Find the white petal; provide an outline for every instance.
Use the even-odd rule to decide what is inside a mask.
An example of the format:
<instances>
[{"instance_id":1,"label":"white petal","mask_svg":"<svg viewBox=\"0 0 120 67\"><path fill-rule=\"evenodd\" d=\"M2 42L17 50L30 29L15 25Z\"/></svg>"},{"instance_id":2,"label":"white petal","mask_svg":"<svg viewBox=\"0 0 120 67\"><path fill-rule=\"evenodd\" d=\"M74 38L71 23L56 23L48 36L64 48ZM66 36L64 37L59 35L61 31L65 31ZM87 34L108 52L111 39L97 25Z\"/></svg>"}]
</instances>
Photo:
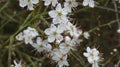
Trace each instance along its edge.
<instances>
[{"instance_id":1,"label":"white petal","mask_svg":"<svg viewBox=\"0 0 120 67\"><path fill-rule=\"evenodd\" d=\"M68 21L67 16L63 15L62 17L61 15L61 18L63 21L64 22Z\"/></svg>"},{"instance_id":2,"label":"white petal","mask_svg":"<svg viewBox=\"0 0 120 67\"><path fill-rule=\"evenodd\" d=\"M40 45L42 44L42 39L39 37L37 37L37 44Z\"/></svg>"},{"instance_id":3,"label":"white petal","mask_svg":"<svg viewBox=\"0 0 120 67\"><path fill-rule=\"evenodd\" d=\"M62 9L60 2L56 7L57 12L58 11L61 11Z\"/></svg>"},{"instance_id":4,"label":"white petal","mask_svg":"<svg viewBox=\"0 0 120 67\"><path fill-rule=\"evenodd\" d=\"M87 52L90 52L91 51L90 47L87 47Z\"/></svg>"},{"instance_id":5,"label":"white petal","mask_svg":"<svg viewBox=\"0 0 120 67\"><path fill-rule=\"evenodd\" d=\"M57 15L56 11L54 10L50 10L52 11L48 11L50 12L48 13L51 18L55 18Z\"/></svg>"},{"instance_id":6,"label":"white petal","mask_svg":"<svg viewBox=\"0 0 120 67\"><path fill-rule=\"evenodd\" d=\"M94 64L94 59L92 57L88 57L88 62L92 64L93 62Z\"/></svg>"},{"instance_id":7,"label":"white petal","mask_svg":"<svg viewBox=\"0 0 120 67\"><path fill-rule=\"evenodd\" d=\"M47 40L43 40L42 44L45 45L43 44L47 45L48 44L48 40L46 39Z\"/></svg>"},{"instance_id":8,"label":"white petal","mask_svg":"<svg viewBox=\"0 0 120 67\"><path fill-rule=\"evenodd\" d=\"M38 47L40 48L36 50L39 52L40 52L44 51L43 47Z\"/></svg>"},{"instance_id":9,"label":"white petal","mask_svg":"<svg viewBox=\"0 0 120 67\"><path fill-rule=\"evenodd\" d=\"M53 18L53 24L56 24L61 23L61 19L57 18Z\"/></svg>"},{"instance_id":10,"label":"white petal","mask_svg":"<svg viewBox=\"0 0 120 67\"><path fill-rule=\"evenodd\" d=\"M51 28L50 26L52 34L53 32L57 32L56 29L57 31L57 27L55 25L51 25Z\"/></svg>"},{"instance_id":11,"label":"white petal","mask_svg":"<svg viewBox=\"0 0 120 67\"><path fill-rule=\"evenodd\" d=\"M65 42L70 42L71 40L72 39L68 36L65 37Z\"/></svg>"},{"instance_id":12,"label":"white petal","mask_svg":"<svg viewBox=\"0 0 120 67\"><path fill-rule=\"evenodd\" d=\"M45 29L44 33L45 31L45 34L50 35L51 33L51 32L50 28L46 28L48 29Z\"/></svg>"},{"instance_id":13,"label":"white petal","mask_svg":"<svg viewBox=\"0 0 120 67\"><path fill-rule=\"evenodd\" d=\"M89 57L91 55L88 53L83 53L83 54L85 57Z\"/></svg>"},{"instance_id":14,"label":"white petal","mask_svg":"<svg viewBox=\"0 0 120 67\"><path fill-rule=\"evenodd\" d=\"M56 36L56 40L59 40L61 42L63 40L63 36L59 34L59 35Z\"/></svg>"},{"instance_id":15,"label":"white petal","mask_svg":"<svg viewBox=\"0 0 120 67\"><path fill-rule=\"evenodd\" d=\"M65 28L61 25L59 25L57 29L57 33L62 33L63 31L62 27L63 28Z\"/></svg>"},{"instance_id":16,"label":"white petal","mask_svg":"<svg viewBox=\"0 0 120 67\"><path fill-rule=\"evenodd\" d=\"M83 6L87 6L89 4L89 0L84 0L82 4Z\"/></svg>"},{"instance_id":17,"label":"white petal","mask_svg":"<svg viewBox=\"0 0 120 67\"><path fill-rule=\"evenodd\" d=\"M25 0L19 0L19 4L21 7L25 7L27 5L27 1Z\"/></svg>"},{"instance_id":18,"label":"white petal","mask_svg":"<svg viewBox=\"0 0 120 67\"><path fill-rule=\"evenodd\" d=\"M16 61L15 60L13 61L15 65L16 67L18 65Z\"/></svg>"},{"instance_id":19,"label":"white petal","mask_svg":"<svg viewBox=\"0 0 120 67\"><path fill-rule=\"evenodd\" d=\"M49 35L51 36L48 36L48 42L51 42L55 41L55 37L53 35Z\"/></svg>"},{"instance_id":20,"label":"white petal","mask_svg":"<svg viewBox=\"0 0 120 67\"><path fill-rule=\"evenodd\" d=\"M39 47L39 45L35 43L31 44L30 45L36 49L40 48Z\"/></svg>"},{"instance_id":21,"label":"white petal","mask_svg":"<svg viewBox=\"0 0 120 67\"><path fill-rule=\"evenodd\" d=\"M99 67L97 62L96 62L92 64L92 67Z\"/></svg>"},{"instance_id":22,"label":"white petal","mask_svg":"<svg viewBox=\"0 0 120 67\"><path fill-rule=\"evenodd\" d=\"M45 50L49 52L50 50L51 52L52 46L49 44L48 44L45 46Z\"/></svg>"},{"instance_id":23,"label":"white petal","mask_svg":"<svg viewBox=\"0 0 120 67\"><path fill-rule=\"evenodd\" d=\"M90 35L89 34L88 32L84 32L83 34L86 39L88 39Z\"/></svg>"},{"instance_id":24,"label":"white petal","mask_svg":"<svg viewBox=\"0 0 120 67\"><path fill-rule=\"evenodd\" d=\"M34 4L30 3L28 5L28 9L30 10L34 10L33 5Z\"/></svg>"},{"instance_id":25,"label":"white petal","mask_svg":"<svg viewBox=\"0 0 120 67\"><path fill-rule=\"evenodd\" d=\"M89 2L89 6L93 8L95 5L93 0Z\"/></svg>"},{"instance_id":26,"label":"white petal","mask_svg":"<svg viewBox=\"0 0 120 67\"><path fill-rule=\"evenodd\" d=\"M64 2L64 7L69 7L67 2Z\"/></svg>"},{"instance_id":27,"label":"white petal","mask_svg":"<svg viewBox=\"0 0 120 67\"><path fill-rule=\"evenodd\" d=\"M60 49L64 49L65 47L65 43L62 43L59 45Z\"/></svg>"},{"instance_id":28,"label":"white petal","mask_svg":"<svg viewBox=\"0 0 120 67\"><path fill-rule=\"evenodd\" d=\"M64 61L59 61L58 64L59 67L68 66L70 65L68 64L67 60L62 60Z\"/></svg>"},{"instance_id":29,"label":"white petal","mask_svg":"<svg viewBox=\"0 0 120 67\"><path fill-rule=\"evenodd\" d=\"M120 33L120 27L117 31L117 33ZM119 0L119 1L120 1L120 0Z\"/></svg>"},{"instance_id":30,"label":"white petal","mask_svg":"<svg viewBox=\"0 0 120 67\"><path fill-rule=\"evenodd\" d=\"M21 31L16 37L16 39L20 41L24 39L23 33Z\"/></svg>"},{"instance_id":31,"label":"white petal","mask_svg":"<svg viewBox=\"0 0 120 67\"><path fill-rule=\"evenodd\" d=\"M54 6L55 7L58 2L57 0L53 0L52 2L52 6Z\"/></svg>"},{"instance_id":32,"label":"white petal","mask_svg":"<svg viewBox=\"0 0 120 67\"><path fill-rule=\"evenodd\" d=\"M92 50L94 55L97 56L99 55L99 51L94 48Z\"/></svg>"},{"instance_id":33,"label":"white petal","mask_svg":"<svg viewBox=\"0 0 120 67\"><path fill-rule=\"evenodd\" d=\"M24 38L25 44L29 44L27 43L33 44L32 37L28 35L24 35Z\"/></svg>"},{"instance_id":34,"label":"white petal","mask_svg":"<svg viewBox=\"0 0 120 67\"><path fill-rule=\"evenodd\" d=\"M44 4L46 5L44 6L46 6L50 5L51 1L47 0L46 0Z\"/></svg>"},{"instance_id":35,"label":"white petal","mask_svg":"<svg viewBox=\"0 0 120 67\"><path fill-rule=\"evenodd\" d=\"M72 5L72 7L77 7L78 5L78 3L77 2L73 2Z\"/></svg>"},{"instance_id":36,"label":"white petal","mask_svg":"<svg viewBox=\"0 0 120 67\"><path fill-rule=\"evenodd\" d=\"M63 8L62 13L66 18L68 16L65 16L69 13ZM70 10L71 10L71 9L70 8Z\"/></svg>"},{"instance_id":37,"label":"white petal","mask_svg":"<svg viewBox=\"0 0 120 67\"><path fill-rule=\"evenodd\" d=\"M40 1L38 0L32 0L30 1L34 4L36 4Z\"/></svg>"},{"instance_id":38,"label":"white petal","mask_svg":"<svg viewBox=\"0 0 120 67\"><path fill-rule=\"evenodd\" d=\"M97 63L99 60L99 56L95 56L97 57L94 57L94 59Z\"/></svg>"},{"instance_id":39,"label":"white petal","mask_svg":"<svg viewBox=\"0 0 120 67\"><path fill-rule=\"evenodd\" d=\"M72 11L70 7L68 6L66 6L62 9L68 13L71 13Z\"/></svg>"}]
</instances>

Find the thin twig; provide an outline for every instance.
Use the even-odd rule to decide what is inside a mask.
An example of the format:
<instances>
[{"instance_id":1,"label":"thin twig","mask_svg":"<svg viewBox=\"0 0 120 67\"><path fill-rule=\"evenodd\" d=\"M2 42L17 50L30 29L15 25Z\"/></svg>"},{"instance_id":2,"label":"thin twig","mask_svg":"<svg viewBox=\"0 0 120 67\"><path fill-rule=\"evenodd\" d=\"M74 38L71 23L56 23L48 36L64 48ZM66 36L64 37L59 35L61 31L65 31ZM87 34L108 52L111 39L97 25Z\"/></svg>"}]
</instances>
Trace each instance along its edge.
<instances>
[{"instance_id":1,"label":"thin twig","mask_svg":"<svg viewBox=\"0 0 120 67\"><path fill-rule=\"evenodd\" d=\"M99 28L109 26L112 24L117 22L117 20L114 20L110 22L102 25L100 25L90 30L89 29L89 33L90 33L98 29Z\"/></svg>"}]
</instances>

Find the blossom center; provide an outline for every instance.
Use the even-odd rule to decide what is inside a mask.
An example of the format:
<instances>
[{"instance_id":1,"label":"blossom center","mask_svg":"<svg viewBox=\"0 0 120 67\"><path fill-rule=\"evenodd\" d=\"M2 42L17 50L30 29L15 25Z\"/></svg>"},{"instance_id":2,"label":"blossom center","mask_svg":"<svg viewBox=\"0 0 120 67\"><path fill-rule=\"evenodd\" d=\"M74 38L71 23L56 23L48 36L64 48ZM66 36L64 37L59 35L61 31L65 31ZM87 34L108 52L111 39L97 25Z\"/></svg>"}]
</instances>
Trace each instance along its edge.
<instances>
[{"instance_id":1,"label":"blossom center","mask_svg":"<svg viewBox=\"0 0 120 67\"><path fill-rule=\"evenodd\" d=\"M58 12L58 16L62 16L62 13L60 12Z\"/></svg>"},{"instance_id":2,"label":"blossom center","mask_svg":"<svg viewBox=\"0 0 120 67\"><path fill-rule=\"evenodd\" d=\"M90 56L94 56L94 54L92 53L90 53Z\"/></svg>"},{"instance_id":3,"label":"blossom center","mask_svg":"<svg viewBox=\"0 0 120 67\"><path fill-rule=\"evenodd\" d=\"M57 34L57 32L53 32L53 35L56 36Z\"/></svg>"}]
</instances>

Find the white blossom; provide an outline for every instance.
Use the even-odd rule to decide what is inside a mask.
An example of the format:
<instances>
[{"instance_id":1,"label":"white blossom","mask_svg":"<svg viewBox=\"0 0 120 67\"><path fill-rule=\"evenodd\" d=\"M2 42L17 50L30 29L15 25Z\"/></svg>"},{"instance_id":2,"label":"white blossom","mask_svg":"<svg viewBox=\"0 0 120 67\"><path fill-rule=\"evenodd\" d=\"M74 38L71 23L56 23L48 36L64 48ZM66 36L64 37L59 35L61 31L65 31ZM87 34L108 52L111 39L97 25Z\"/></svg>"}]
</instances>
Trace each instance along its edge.
<instances>
[{"instance_id":1,"label":"white blossom","mask_svg":"<svg viewBox=\"0 0 120 67\"><path fill-rule=\"evenodd\" d=\"M120 33L120 27L117 31L117 33Z\"/></svg>"},{"instance_id":2,"label":"white blossom","mask_svg":"<svg viewBox=\"0 0 120 67\"><path fill-rule=\"evenodd\" d=\"M29 44L27 43L33 44L33 43L32 39L37 36L39 35L35 28L28 27L27 29L23 31L24 36L25 44Z\"/></svg>"},{"instance_id":3,"label":"white blossom","mask_svg":"<svg viewBox=\"0 0 120 67\"><path fill-rule=\"evenodd\" d=\"M35 28L27 27L27 29L23 31L24 35L28 35L32 37L35 37L39 35L37 30Z\"/></svg>"},{"instance_id":4,"label":"white blossom","mask_svg":"<svg viewBox=\"0 0 120 67\"><path fill-rule=\"evenodd\" d=\"M24 40L25 44L29 44L27 43L32 44L33 44L33 43L32 39L39 35L35 28L28 27L28 28L24 30L24 31L19 33L16 37L16 39L20 41L23 40Z\"/></svg>"},{"instance_id":5,"label":"white blossom","mask_svg":"<svg viewBox=\"0 0 120 67\"><path fill-rule=\"evenodd\" d=\"M21 62L21 60L18 64L15 60L13 61L15 66L13 67L22 67Z\"/></svg>"},{"instance_id":6,"label":"white blossom","mask_svg":"<svg viewBox=\"0 0 120 67\"><path fill-rule=\"evenodd\" d=\"M17 40L22 41L24 38L23 33L21 31L16 37Z\"/></svg>"},{"instance_id":7,"label":"white blossom","mask_svg":"<svg viewBox=\"0 0 120 67\"><path fill-rule=\"evenodd\" d=\"M65 53L67 53L71 50L70 49L74 50L75 44L74 45L72 39L68 36L65 37L65 42L60 44L59 46L62 51L63 49Z\"/></svg>"},{"instance_id":8,"label":"white blossom","mask_svg":"<svg viewBox=\"0 0 120 67\"><path fill-rule=\"evenodd\" d=\"M84 32L83 35L86 39L88 39L90 35L89 34L88 32Z\"/></svg>"},{"instance_id":9,"label":"white blossom","mask_svg":"<svg viewBox=\"0 0 120 67\"><path fill-rule=\"evenodd\" d=\"M57 67L69 66L67 59L67 55L64 56L59 60L57 65L59 66Z\"/></svg>"},{"instance_id":10,"label":"white blossom","mask_svg":"<svg viewBox=\"0 0 120 67\"><path fill-rule=\"evenodd\" d=\"M83 54L86 58L87 57L89 63L92 64L92 67L99 67L98 64L98 63L100 59L99 55L99 51L97 50L96 49L96 48L91 49L90 47L86 47L88 48L86 50L88 51L83 53Z\"/></svg>"},{"instance_id":11,"label":"white blossom","mask_svg":"<svg viewBox=\"0 0 120 67\"><path fill-rule=\"evenodd\" d=\"M64 5L66 11L71 12L72 12L72 8L74 8L78 6L78 2L77 4L76 0L65 0Z\"/></svg>"},{"instance_id":12,"label":"white blossom","mask_svg":"<svg viewBox=\"0 0 120 67\"><path fill-rule=\"evenodd\" d=\"M51 27L46 29L45 32L46 35L48 35L48 42L55 42L53 41L57 40L61 42L63 40L63 36L60 34L63 32L60 28L55 26L56 25L51 25Z\"/></svg>"},{"instance_id":13,"label":"white blossom","mask_svg":"<svg viewBox=\"0 0 120 67\"><path fill-rule=\"evenodd\" d=\"M69 22L67 25L68 34L69 32L70 34L70 35L76 38L78 38L82 33L82 31L77 29L76 26Z\"/></svg>"},{"instance_id":14,"label":"white blossom","mask_svg":"<svg viewBox=\"0 0 120 67\"><path fill-rule=\"evenodd\" d=\"M62 30L63 32L67 30L66 26L67 28L67 22L62 22L64 23L60 23L58 26L60 30L61 28L61 32Z\"/></svg>"},{"instance_id":15,"label":"white blossom","mask_svg":"<svg viewBox=\"0 0 120 67\"><path fill-rule=\"evenodd\" d=\"M63 22L67 22L68 21L67 16L67 12L62 8L60 2L56 7L56 9L54 10L49 11L49 15L52 19L53 17L53 24L57 24Z\"/></svg>"},{"instance_id":16,"label":"white blossom","mask_svg":"<svg viewBox=\"0 0 120 67\"><path fill-rule=\"evenodd\" d=\"M39 52L45 51L50 52L52 48L52 46L46 41L48 40L43 40L39 37L37 37L36 42L37 43L30 44Z\"/></svg>"},{"instance_id":17,"label":"white blossom","mask_svg":"<svg viewBox=\"0 0 120 67\"><path fill-rule=\"evenodd\" d=\"M24 35L24 40L25 44L33 44L33 40L32 39L34 38L29 35Z\"/></svg>"},{"instance_id":18,"label":"white blossom","mask_svg":"<svg viewBox=\"0 0 120 67\"><path fill-rule=\"evenodd\" d=\"M90 5L88 6L93 8L95 5L95 4L94 0L84 0L82 4L84 5L82 6L85 6Z\"/></svg>"},{"instance_id":19,"label":"white blossom","mask_svg":"<svg viewBox=\"0 0 120 67\"><path fill-rule=\"evenodd\" d=\"M115 48L112 50L115 52L117 52L117 49Z\"/></svg>"},{"instance_id":20,"label":"white blossom","mask_svg":"<svg viewBox=\"0 0 120 67\"><path fill-rule=\"evenodd\" d=\"M22 7L28 6L26 7L30 10L34 10L33 5L34 4L36 4L40 1L38 0L19 0L19 5Z\"/></svg>"},{"instance_id":21,"label":"white blossom","mask_svg":"<svg viewBox=\"0 0 120 67\"><path fill-rule=\"evenodd\" d=\"M64 52L59 49L53 49L52 54L51 52L52 60L53 60L58 63L57 65L58 67L69 66L68 62L67 61L67 56L68 55L64 54Z\"/></svg>"},{"instance_id":22,"label":"white blossom","mask_svg":"<svg viewBox=\"0 0 120 67\"><path fill-rule=\"evenodd\" d=\"M45 6L49 6L52 2L52 6L54 6L55 7L57 3L58 5L58 0L42 0L46 3L44 3Z\"/></svg>"}]
</instances>

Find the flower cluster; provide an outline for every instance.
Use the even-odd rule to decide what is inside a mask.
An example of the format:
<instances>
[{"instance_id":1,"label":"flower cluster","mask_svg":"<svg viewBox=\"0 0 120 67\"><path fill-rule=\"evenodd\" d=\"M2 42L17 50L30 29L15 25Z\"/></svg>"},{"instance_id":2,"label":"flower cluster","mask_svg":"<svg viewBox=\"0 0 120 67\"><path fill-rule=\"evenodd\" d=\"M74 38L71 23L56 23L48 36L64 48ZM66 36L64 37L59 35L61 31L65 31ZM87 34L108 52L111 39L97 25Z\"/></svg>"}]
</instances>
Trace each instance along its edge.
<instances>
[{"instance_id":1,"label":"flower cluster","mask_svg":"<svg viewBox=\"0 0 120 67\"><path fill-rule=\"evenodd\" d=\"M30 10L34 10L34 4L40 3L39 2L39 0L19 0L19 6L22 7L26 7L27 5L27 9ZM69 11L67 12L72 12L71 8L74 8L78 6L78 2L77 4L76 0L65 0L64 5L65 10ZM58 0L41 0L44 1L44 5L47 6L48 6L51 4L54 8L57 4L58 6L59 1L58 3ZM83 2L83 6L87 6L88 5L93 8L95 6L94 1L95 0L84 0ZM116 0L116 1L117 1L118 0Z\"/></svg>"},{"instance_id":2,"label":"flower cluster","mask_svg":"<svg viewBox=\"0 0 120 67\"><path fill-rule=\"evenodd\" d=\"M74 8L78 6L78 2L75 0L65 0L65 2L60 4L58 0L43 0L45 6L49 6L49 5L53 6L53 10L51 10L48 12L48 16L49 15L51 19L52 17L52 22L49 28L48 28L44 30L44 35L45 33L46 37L40 37L36 29L29 27L22 32L19 33L16 37L16 39L20 41L24 41L26 43L24 44L29 44L37 50L37 52L47 52L52 60L56 62L58 67L69 66L69 64L67 60L70 50L76 50L75 47L79 45L82 41L82 37L88 39L90 35L89 34L88 32L84 32L76 27L77 26L71 23L73 22L68 19L70 19L69 14L71 14L74 9ZM99 61L99 55L98 57L99 52L95 49L90 49L88 46L87 51L89 53L84 53L84 57L85 55L88 59L89 63L94 64L92 65L97 65L98 59ZM40 1L38 0L19 0L20 2L20 6L23 7L28 6L29 11L30 10L33 10L33 4L36 4ZM85 6L89 5L90 7L94 7L94 1L92 0L84 0L83 3L84 7Z\"/></svg>"},{"instance_id":3,"label":"flower cluster","mask_svg":"<svg viewBox=\"0 0 120 67\"><path fill-rule=\"evenodd\" d=\"M58 66L60 67L65 66L69 66L67 59L68 56L67 56L70 51L71 50L75 50L74 48L83 40L79 38L79 37L83 35L84 37L88 39L89 35L87 32L83 33L83 31L78 29L75 24L74 26L69 19L68 15L72 12L72 9L78 6L78 3L74 0L65 0L64 5L60 4L62 3L57 3L56 7L48 13L49 15L52 19L52 23L50 27L46 29L45 28L45 33L47 36L47 40L48 42L53 44L54 46L53 48L52 46L52 51L50 53L52 60L53 60L58 63ZM63 6L65 7L62 7Z\"/></svg>"},{"instance_id":4,"label":"flower cluster","mask_svg":"<svg viewBox=\"0 0 120 67\"><path fill-rule=\"evenodd\" d=\"M17 40L22 41L24 40L25 44L33 44L33 43L32 39L39 35L37 31L36 30L36 29L29 27L28 28L24 30L24 31L19 33L16 37Z\"/></svg>"},{"instance_id":5,"label":"flower cluster","mask_svg":"<svg viewBox=\"0 0 120 67\"><path fill-rule=\"evenodd\" d=\"M100 62L99 51L95 48L91 49L90 47L87 47L86 51L88 51L82 54L86 57L87 57L88 62L93 65L91 66L93 67L99 67L98 64L99 60Z\"/></svg>"}]
</instances>

